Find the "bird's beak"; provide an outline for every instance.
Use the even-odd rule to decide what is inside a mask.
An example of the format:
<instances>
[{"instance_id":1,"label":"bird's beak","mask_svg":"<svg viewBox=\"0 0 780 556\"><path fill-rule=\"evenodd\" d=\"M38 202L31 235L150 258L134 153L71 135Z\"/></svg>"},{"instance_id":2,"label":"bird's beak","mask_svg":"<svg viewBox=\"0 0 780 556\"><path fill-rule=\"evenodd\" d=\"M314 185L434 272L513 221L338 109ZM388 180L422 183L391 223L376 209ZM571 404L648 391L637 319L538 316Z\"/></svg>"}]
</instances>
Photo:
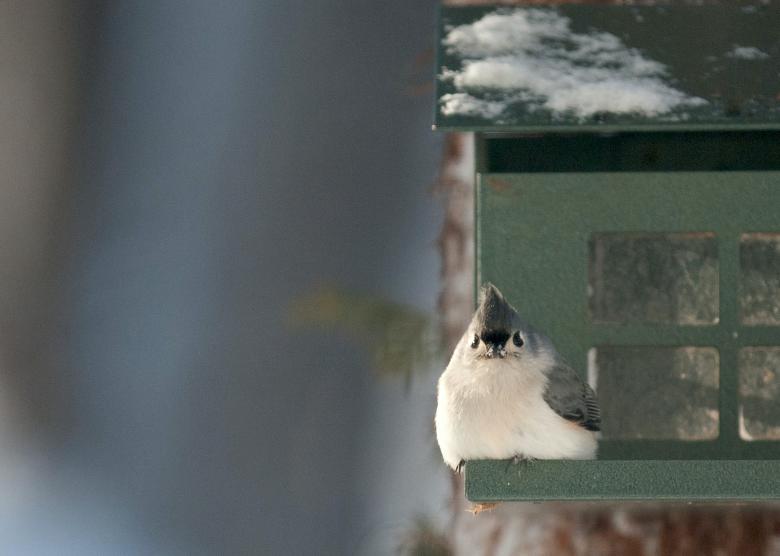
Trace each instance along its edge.
<instances>
[{"instance_id":1,"label":"bird's beak","mask_svg":"<svg viewBox=\"0 0 780 556\"><path fill-rule=\"evenodd\" d=\"M504 346L496 344L486 344L486 357L490 359L495 358L503 358L506 356L506 352Z\"/></svg>"}]
</instances>

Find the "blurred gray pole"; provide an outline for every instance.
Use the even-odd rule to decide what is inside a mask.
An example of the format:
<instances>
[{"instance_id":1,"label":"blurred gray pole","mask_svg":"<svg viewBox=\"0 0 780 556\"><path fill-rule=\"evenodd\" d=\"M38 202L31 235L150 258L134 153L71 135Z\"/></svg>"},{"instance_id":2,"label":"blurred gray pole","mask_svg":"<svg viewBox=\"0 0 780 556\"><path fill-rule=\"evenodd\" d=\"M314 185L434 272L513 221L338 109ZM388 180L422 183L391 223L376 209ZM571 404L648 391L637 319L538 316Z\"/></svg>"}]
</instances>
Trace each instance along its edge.
<instances>
[{"instance_id":1,"label":"blurred gray pole","mask_svg":"<svg viewBox=\"0 0 780 556\"><path fill-rule=\"evenodd\" d=\"M64 260L66 211L62 209L72 188L74 141L79 108L79 60L83 13L80 2L9 0L0 3L0 194L0 428L22 427L27 435L46 436L66 428L69 420L62 385L68 379L52 358L62 335L61 322L57 320L61 264Z\"/></svg>"}]
</instances>

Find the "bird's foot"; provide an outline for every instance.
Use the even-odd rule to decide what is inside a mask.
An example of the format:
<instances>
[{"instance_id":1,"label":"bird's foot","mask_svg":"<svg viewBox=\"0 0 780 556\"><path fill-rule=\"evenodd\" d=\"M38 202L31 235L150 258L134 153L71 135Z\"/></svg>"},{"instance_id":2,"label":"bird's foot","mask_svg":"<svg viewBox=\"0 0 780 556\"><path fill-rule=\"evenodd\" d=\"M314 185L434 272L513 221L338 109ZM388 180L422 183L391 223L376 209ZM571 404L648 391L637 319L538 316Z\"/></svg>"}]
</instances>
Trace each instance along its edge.
<instances>
[{"instance_id":1,"label":"bird's foot","mask_svg":"<svg viewBox=\"0 0 780 556\"><path fill-rule=\"evenodd\" d=\"M494 509L499 503L476 503L472 505L472 507L467 509L468 512L475 516L479 514L484 511L489 511Z\"/></svg>"},{"instance_id":2,"label":"bird's foot","mask_svg":"<svg viewBox=\"0 0 780 556\"><path fill-rule=\"evenodd\" d=\"M530 457L517 454L511 458L508 462L506 467L505 472L509 471L511 466L516 466L522 463L526 465L533 463L537 459Z\"/></svg>"},{"instance_id":3,"label":"bird's foot","mask_svg":"<svg viewBox=\"0 0 780 556\"><path fill-rule=\"evenodd\" d=\"M466 463L466 461L462 459L458 464L455 469L456 472L458 473L462 473L465 465Z\"/></svg>"}]
</instances>

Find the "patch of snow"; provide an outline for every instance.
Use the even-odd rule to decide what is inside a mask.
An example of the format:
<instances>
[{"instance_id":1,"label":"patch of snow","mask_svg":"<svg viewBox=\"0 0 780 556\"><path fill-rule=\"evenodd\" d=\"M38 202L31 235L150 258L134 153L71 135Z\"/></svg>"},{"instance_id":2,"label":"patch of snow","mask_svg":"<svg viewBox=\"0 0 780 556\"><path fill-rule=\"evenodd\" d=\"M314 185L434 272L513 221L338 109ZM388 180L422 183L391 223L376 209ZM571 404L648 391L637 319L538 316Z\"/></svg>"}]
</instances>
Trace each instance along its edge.
<instances>
[{"instance_id":1,"label":"patch of snow","mask_svg":"<svg viewBox=\"0 0 780 556\"><path fill-rule=\"evenodd\" d=\"M467 93L453 93L442 95L440 101L442 104L441 110L444 115L460 114L461 115L474 115L492 119L502 113L505 107L505 102L498 102L480 99Z\"/></svg>"},{"instance_id":2,"label":"patch of snow","mask_svg":"<svg viewBox=\"0 0 780 556\"><path fill-rule=\"evenodd\" d=\"M651 116L667 113L676 108L697 106L707 103L704 99L690 96L665 83L666 69L663 64L645 57L638 50L628 47L615 35L604 32L576 33L571 30L570 20L554 10L532 9L516 9L491 12L476 22L451 28L443 41L449 53L458 55L464 59L461 70L444 70L440 78L452 81L457 92L445 95L440 99L442 114L478 115L487 118L496 118L511 104L523 100L531 110L543 108L557 115L570 114L583 119L598 113L634 113ZM490 98L481 98L487 92Z\"/></svg>"},{"instance_id":3,"label":"patch of snow","mask_svg":"<svg viewBox=\"0 0 780 556\"><path fill-rule=\"evenodd\" d=\"M726 54L726 57L735 59L750 60L761 60L769 58L771 56L755 47L735 45L733 49Z\"/></svg>"}]
</instances>

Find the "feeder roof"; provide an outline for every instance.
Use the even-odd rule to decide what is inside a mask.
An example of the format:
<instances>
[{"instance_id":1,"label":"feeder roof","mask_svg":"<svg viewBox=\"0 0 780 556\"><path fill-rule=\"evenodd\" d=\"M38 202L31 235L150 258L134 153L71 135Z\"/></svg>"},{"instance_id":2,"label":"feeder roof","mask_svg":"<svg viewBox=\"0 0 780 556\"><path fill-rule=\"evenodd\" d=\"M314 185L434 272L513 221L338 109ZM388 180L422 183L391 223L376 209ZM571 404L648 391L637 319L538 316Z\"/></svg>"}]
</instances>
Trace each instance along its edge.
<instances>
[{"instance_id":1,"label":"feeder roof","mask_svg":"<svg viewBox=\"0 0 780 556\"><path fill-rule=\"evenodd\" d=\"M501 7L442 8L440 17L435 125L437 129L482 131L672 129L733 128L780 129L780 10L770 2L753 5L725 6L599 6L573 5L513 8Z\"/></svg>"}]
</instances>

